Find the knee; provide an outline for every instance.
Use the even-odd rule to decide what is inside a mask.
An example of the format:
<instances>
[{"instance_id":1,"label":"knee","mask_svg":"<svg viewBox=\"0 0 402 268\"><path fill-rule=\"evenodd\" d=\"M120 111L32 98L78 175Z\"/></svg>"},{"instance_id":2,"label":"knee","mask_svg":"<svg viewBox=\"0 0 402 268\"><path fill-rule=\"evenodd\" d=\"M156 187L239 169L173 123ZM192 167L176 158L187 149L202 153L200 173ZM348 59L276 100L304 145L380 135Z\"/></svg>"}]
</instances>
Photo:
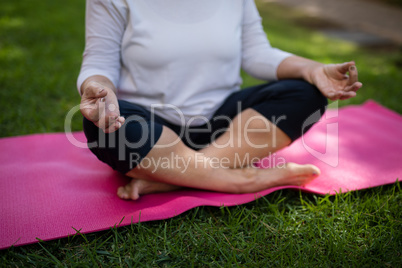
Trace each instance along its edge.
<instances>
[{"instance_id":1,"label":"knee","mask_svg":"<svg viewBox=\"0 0 402 268\"><path fill-rule=\"evenodd\" d=\"M303 81L300 85L299 91L300 97L298 105L294 107L298 107L293 116L296 121L292 123L296 126L297 130L298 131L294 131L295 135L293 139L298 138L309 130L314 124L318 122L319 118L324 114L328 104L328 100L315 86Z\"/></svg>"},{"instance_id":2,"label":"knee","mask_svg":"<svg viewBox=\"0 0 402 268\"><path fill-rule=\"evenodd\" d=\"M304 104L304 106L310 110L320 110L323 112L325 111L327 104L328 106L328 101L326 97L321 93L317 87L305 81L298 81L298 86L295 88L297 89L299 94L300 94L300 99Z\"/></svg>"},{"instance_id":3,"label":"knee","mask_svg":"<svg viewBox=\"0 0 402 268\"><path fill-rule=\"evenodd\" d=\"M125 119L126 121L120 129L111 133L105 133L90 121L84 118L84 130L87 140L89 149L96 155L98 159L107 164L114 169L124 174L136 166L142 158L146 156L161 135L162 131L162 125L150 121L138 115L133 115Z\"/></svg>"},{"instance_id":4,"label":"knee","mask_svg":"<svg viewBox=\"0 0 402 268\"><path fill-rule=\"evenodd\" d=\"M95 124L84 117L83 120L83 130L88 142L96 141L98 138L98 134L99 130L97 126Z\"/></svg>"},{"instance_id":5,"label":"knee","mask_svg":"<svg viewBox=\"0 0 402 268\"><path fill-rule=\"evenodd\" d=\"M287 134L293 141L298 138L309 129L319 120L319 116L324 114L328 103L327 98L323 96L321 92L314 85L302 80L285 80L283 86L283 96L277 108L279 111L281 108L286 116L284 120L277 123L277 126Z\"/></svg>"}]
</instances>

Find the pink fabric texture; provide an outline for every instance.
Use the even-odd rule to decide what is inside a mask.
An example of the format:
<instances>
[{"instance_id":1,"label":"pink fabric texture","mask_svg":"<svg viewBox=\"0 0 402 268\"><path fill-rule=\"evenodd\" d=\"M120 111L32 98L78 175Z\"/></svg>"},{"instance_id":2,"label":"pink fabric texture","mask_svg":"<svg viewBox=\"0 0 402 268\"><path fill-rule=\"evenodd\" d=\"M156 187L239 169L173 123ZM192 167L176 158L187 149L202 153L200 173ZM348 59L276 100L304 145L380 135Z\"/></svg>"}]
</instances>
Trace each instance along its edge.
<instances>
[{"instance_id":1,"label":"pink fabric texture","mask_svg":"<svg viewBox=\"0 0 402 268\"><path fill-rule=\"evenodd\" d=\"M48 240L65 237L77 233L73 228L85 233L105 230L121 223L122 226L141 221L161 220L175 216L197 206L232 206L246 203L277 190L286 188L299 189L316 194L331 194L367 188L396 182L402 173L402 117L398 114L370 101L362 105L329 110L322 118L307 134L287 148L263 160L260 165L264 167L281 164L282 162L311 163L316 165L321 169L322 175L304 187L289 186L273 188L257 193L239 195L193 190L185 190L167 193L151 194L143 196L137 201L122 201L115 195L118 187L128 182L126 178L99 161L87 148L76 147L67 138L65 133L51 134L41 134L0 139L0 249L38 242L37 238ZM83 132L73 133L76 140L84 142Z\"/></svg>"}]
</instances>

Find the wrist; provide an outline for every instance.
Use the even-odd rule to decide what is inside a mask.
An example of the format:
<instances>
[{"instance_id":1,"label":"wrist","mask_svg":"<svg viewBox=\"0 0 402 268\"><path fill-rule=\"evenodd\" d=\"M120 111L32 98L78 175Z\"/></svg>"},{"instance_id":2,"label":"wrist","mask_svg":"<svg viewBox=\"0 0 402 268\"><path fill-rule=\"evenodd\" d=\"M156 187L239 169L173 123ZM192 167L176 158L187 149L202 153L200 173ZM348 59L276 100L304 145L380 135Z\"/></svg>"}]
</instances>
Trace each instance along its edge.
<instances>
[{"instance_id":1,"label":"wrist","mask_svg":"<svg viewBox=\"0 0 402 268\"><path fill-rule=\"evenodd\" d=\"M93 87L103 88L106 90L111 91L115 94L116 90L112 82L107 78L103 76L98 75L94 75L86 79L82 84L80 89L81 93L81 97L83 95L88 88Z\"/></svg>"},{"instance_id":2,"label":"wrist","mask_svg":"<svg viewBox=\"0 0 402 268\"><path fill-rule=\"evenodd\" d=\"M326 65L318 62L316 62L312 61L307 64L306 65L303 69L302 75L303 79L311 84L315 84L314 76L316 72L322 69L322 68Z\"/></svg>"}]
</instances>

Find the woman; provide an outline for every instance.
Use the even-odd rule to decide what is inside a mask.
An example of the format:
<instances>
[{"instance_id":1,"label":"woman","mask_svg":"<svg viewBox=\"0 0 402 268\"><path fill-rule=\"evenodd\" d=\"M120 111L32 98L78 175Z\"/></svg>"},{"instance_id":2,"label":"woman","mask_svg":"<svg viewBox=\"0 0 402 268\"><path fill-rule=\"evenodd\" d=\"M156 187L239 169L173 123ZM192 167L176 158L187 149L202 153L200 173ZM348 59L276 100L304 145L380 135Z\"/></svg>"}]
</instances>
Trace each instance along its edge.
<instances>
[{"instance_id":1,"label":"woman","mask_svg":"<svg viewBox=\"0 0 402 268\"><path fill-rule=\"evenodd\" d=\"M312 165L300 165L293 163L267 169L255 169L251 163L287 146L312 126L304 126L305 119L317 111L324 112L328 97L333 100L351 98L362 85L358 80L355 62L326 65L291 54L271 47L262 28L261 20L253 0L88 0L86 12L86 45L80 74L77 82L79 91L82 96L81 111L84 116L84 129L90 150L102 161L131 178L131 183L119 188L117 194L122 199L138 199L141 194L173 190L182 187L187 187L233 193L254 192L276 186L292 184L302 186L319 175L319 169ZM260 79L275 81L267 84L241 90L240 68Z\"/></svg>"}]
</instances>

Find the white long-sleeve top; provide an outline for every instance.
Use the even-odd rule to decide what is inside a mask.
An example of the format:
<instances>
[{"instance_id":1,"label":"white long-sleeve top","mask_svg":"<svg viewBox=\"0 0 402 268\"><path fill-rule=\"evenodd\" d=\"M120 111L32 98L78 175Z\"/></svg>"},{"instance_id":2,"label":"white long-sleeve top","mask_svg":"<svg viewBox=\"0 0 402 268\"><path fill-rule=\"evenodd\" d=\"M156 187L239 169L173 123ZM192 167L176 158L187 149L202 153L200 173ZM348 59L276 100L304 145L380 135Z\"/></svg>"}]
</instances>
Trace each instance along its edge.
<instances>
[{"instance_id":1,"label":"white long-sleeve top","mask_svg":"<svg viewBox=\"0 0 402 268\"><path fill-rule=\"evenodd\" d=\"M76 84L79 90L84 80L93 75L101 75L106 77L117 87L117 98L141 105L174 124L202 125L210 118L228 95L239 89L242 82L240 75L240 67L254 77L265 80L275 80L277 67L283 59L292 54L271 47L263 30L260 17L253 0L87 0L86 11L86 43L81 70Z\"/></svg>"}]
</instances>

